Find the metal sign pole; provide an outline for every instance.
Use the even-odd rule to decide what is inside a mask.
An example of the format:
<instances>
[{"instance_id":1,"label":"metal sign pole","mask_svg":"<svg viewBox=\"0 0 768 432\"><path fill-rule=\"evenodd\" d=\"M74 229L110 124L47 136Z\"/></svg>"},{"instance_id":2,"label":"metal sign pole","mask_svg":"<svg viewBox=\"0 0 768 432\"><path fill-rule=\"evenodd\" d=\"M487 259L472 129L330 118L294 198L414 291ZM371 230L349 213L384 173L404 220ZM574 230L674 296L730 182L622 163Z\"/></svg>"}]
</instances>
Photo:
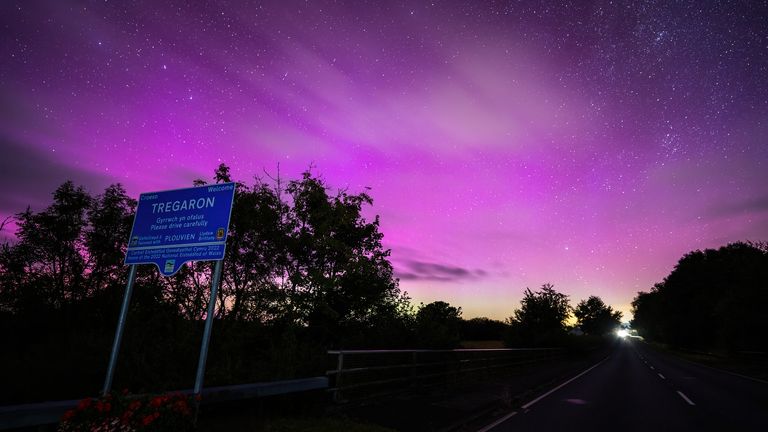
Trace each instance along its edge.
<instances>
[{"instance_id":1,"label":"metal sign pole","mask_svg":"<svg viewBox=\"0 0 768 432\"><path fill-rule=\"evenodd\" d=\"M202 387L207 356L210 337L213 321L218 287L220 282L223 264L223 260L216 260L212 283L211 293L205 325L203 339L200 351L199 359L194 391L195 396L200 395Z\"/></svg>"},{"instance_id":2,"label":"metal sign pole","mask_svg":"<svg viewBox=\"0 0 768 432\"><path fill-rule=\"evenodd\" d=\"M102 391L102 395L105 396L110 392L119 351L129 305L132 294L132 290L134 283L137 270L136 265L131 265L129 272L128 279L117 327L114 340L107 373Z\"/></svg>"}]
</instances>

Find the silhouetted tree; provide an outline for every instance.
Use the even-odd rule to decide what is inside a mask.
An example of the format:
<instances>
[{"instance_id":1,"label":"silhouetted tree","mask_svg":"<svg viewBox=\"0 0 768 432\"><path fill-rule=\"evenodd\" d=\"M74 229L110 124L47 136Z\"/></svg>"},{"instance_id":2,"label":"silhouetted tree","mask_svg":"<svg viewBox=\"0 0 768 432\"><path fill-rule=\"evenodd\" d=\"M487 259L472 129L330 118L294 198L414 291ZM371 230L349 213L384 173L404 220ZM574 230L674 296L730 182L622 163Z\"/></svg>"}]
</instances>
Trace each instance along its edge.
<instances>
[{"instance_id":1,"label":"silhouetted tree","mask_svg":"<svg viewBox=\"0 0 768 432\"><path fill-rule=\"evenodd\" d=\"M520 308L515 310L512 317L508 319L510 331L506 340L507 345L512 346L524 345L533 346L541 346L551 344L566 332L566 321L570 314L571 309L567 295L557 292L551 284L544 284L539 291L532 291L526 287Z\"/></svg>"},{"instance_id":2,"label":"silhouetted tree","mask_svg":"<svg viewBox=\"0 0 768 432\"><path fill-rule=\"evenodd\" d=\"M28 253L26 247L6 241L0 247L0 312L11 314L18 313L23 307L23 303L22 296L27 294L24 289L28 284L33 275L27 273L28 263Z\"/></svg>"},{"instance_id":3,"label":"silhouetted tree","mask_svg":"<svg viewBox=\"0 0 768 432\"><path fill-rule=\"evenodd\" d=\"M285 315L290 303L290 293L283 291L284 270L290 259L288 248L291 240L292 225L281 219L281 215L288 212L289 208L267 184L260 182L251 188L239 185L235 198L225 261L224 281L222 285L222 295L229 306L226 315L229 319L237 320L256 321L265 323Z\"/></svg>"},{"instance_id":4,"label":"silhouetted tree","mask_svg":"<svg viewBox=\"0 0 768 432\"><path fill-rule=\"evenodd\" d=\"M484 317L478 317L467 320L462 320L460 330L462 340L471 340L475 341L482 340L502 340L509 327L505 322Z\"/></svg>"},{"instance_id":5,"label":"silhouetted tree","mask_svg":"<svg viewBox=\"0 0 768 432\"><path fill-rule=\"evenodd\" d=\"M17 215L17 231L18 243L9 247L9 269L17 270L15 275L24 285L24 290L17 290L18 299L28 304L41 303L60 307L67 303L75 302L82 299L86 295L84 280L86 267L85 244L84 232L87 225L87 212L93 200L82 187L76 187L70 180L58 187L53 196L53 204L37 214L29 209ZM13 286L20 288L18 284L8 281Z\"/></svg>"},{"instance_id":6,"label":"silhouetted tree","mask_svg":"<svg viewBox=\"0 0 768 432\"><path fill-rule=\"evenodd\" d=\"M294 229L289 245L291 260L288 269L289 292L292 311L300 321L319 331L332 340L341 341L338 336L344 328L370 324L383 305L396 304L402 296L388 259L389 251L382 248L378 216L369 222L362 217L362 207L373 203L370 196L364 193L354 195L342 190L331 196L324 182L307 171L303 175L301 180L291 181L287 187L293 206L288 216Z\"/></svg>"},{"instance_id":7,"label":"silhouetted tree","mask_svg":"<svg viewBox=\"0 0 768 432\"><path fill-rule=\"evenodd\" d=\"M436 301L425 305L422 303L417 311L415 320L416 327L417 341L421 347L430 348L441 348L443 349L454 348L460 343L459 327L461 322L461 308L456 308L443 301Z\"/></svg>"},{"instance_id":8,"label":"silhouetted tree","mask_svg":"<svg viewBox=\"0 0 768 432\"><path fill-rule=\"evenodd\" d=\"M765 336L768 332L768 322L765 318L765 306L768 302L768 248L765 243L733 243L715 250L695 251L683 256L670 274L648 293L639 293L632 303L634 316L633 325L646 337L676 346L700 349L716 348L730 351L739 350L767 350L768 346Z\"/></svg>"},{"instance_id":9,"label":"silhouetted tree","mask_svg":"<svg viewBox=\"0 0 768 432\"><path fill-rule=\"evenodd\" d=\"M666 340L664 329L665 325L662 318L662 299L659 290L662 284L657 284L648 292L639 292L632 302L632 308L633 318L631 322L631 327L635 329L646 338L651 340L662 341Z\"/></svg>"},{"instance_id":10,"label":"silhouetted tree","mask_svg":"<svg viewBox=\"0 0 768 432\"><path fill-rule=\"evenodd\" d=\"M618 311L614 311L611 306L606 305L598 296L590 296L587 300L583 300L578 303L573 312L577 320L577 324L585 334L592 335L604 335L614 331L620 326L621 322L622 313Z\"/></svg>"},{"instance_id":11,"label":"silhouetted tree","mask_svg":"<svg viewBox=\"0 0 768 432\"><path fill-rule=\"evenodd\" d=\"M113 286L117 282L122 282L121 271L125 255L126 242L129 237L136 205L136 201L128 197L122 185L116 184L107 187L103 194L91 200L91 204L87 211L87 222L84 243L89 271L88 279L91 294L106 286Z\"/></svg>"}]
</instances>

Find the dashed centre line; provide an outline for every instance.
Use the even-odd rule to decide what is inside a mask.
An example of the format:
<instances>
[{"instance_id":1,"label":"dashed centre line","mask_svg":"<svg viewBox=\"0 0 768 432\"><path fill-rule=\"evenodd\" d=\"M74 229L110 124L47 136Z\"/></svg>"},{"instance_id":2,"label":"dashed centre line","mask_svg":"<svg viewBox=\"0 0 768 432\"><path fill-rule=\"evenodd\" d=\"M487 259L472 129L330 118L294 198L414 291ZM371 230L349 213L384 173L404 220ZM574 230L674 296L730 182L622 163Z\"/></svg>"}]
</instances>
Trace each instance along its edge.
<instances>
[{"instance_id":1,"label":"dashed centre line","mask_svg":"<svg viewBox=\"0 0 768 432\"><path fill-rule=\"evenodd\" d=\"M695 403L685 395L685 394L678 390L677 392L689 405L694 406L695 406Z\"/></svg>"},{"instance_id":2,"label":"dashed centre line","mask_svg":"<svg viewBox=\"0 0 768 432\"><path fill-rule=\"evenodd\" d=\"M690 398L685 395L682 391L676 390L676 393L687 403L692 406L696 405ZM641 356L639 356L642 360L651 370L655 370L654 366L648 363L648 361ZM666 380L666 377L661 373L657 372L657 374L661 379Z\"/></svg>"}]
</instances>

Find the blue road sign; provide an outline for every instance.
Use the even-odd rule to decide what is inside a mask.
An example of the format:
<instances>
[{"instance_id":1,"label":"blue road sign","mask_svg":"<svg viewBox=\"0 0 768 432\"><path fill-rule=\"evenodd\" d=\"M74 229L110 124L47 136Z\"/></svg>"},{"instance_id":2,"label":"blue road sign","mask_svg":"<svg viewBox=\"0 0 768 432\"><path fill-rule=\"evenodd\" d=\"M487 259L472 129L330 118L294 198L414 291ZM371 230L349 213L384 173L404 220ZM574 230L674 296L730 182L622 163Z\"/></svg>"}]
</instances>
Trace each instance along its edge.
<instances>
[{"instance_id":1,"label":"blue road sign","mask_svg":"<svg viewBox=\"0 0 768 432\"><path fill-rule=\"evenodd\" d=\"M125 265L154 263L165 277L176 273L185 262L203 260L220 260L224 258L226 241L235 189L235 183L224 183L199 187L140 194L139 200L125 260Z\"/></svg>"}]
</instances>

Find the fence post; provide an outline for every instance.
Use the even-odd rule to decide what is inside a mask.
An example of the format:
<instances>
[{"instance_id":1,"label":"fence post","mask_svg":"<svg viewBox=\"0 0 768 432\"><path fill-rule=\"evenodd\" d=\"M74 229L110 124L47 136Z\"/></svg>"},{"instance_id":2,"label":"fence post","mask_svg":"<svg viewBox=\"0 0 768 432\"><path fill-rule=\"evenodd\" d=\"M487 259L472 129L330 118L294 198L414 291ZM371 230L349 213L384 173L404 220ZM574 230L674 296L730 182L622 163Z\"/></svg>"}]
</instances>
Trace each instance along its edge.
<instances>
[{"instance_id":1,"label":"fence post","mask_svg":"<svg viewBox=\"0 0 768 432\"><path fill-rule=\"evenodd\" d=\"M333 396L334 402L338 403L342 402L341 398L341 394L342 374L344 364L343 359L343 351L340 350L338 353L337 362L336 378L335 383L334 398Z\"/></svg>"}]
</instances>

